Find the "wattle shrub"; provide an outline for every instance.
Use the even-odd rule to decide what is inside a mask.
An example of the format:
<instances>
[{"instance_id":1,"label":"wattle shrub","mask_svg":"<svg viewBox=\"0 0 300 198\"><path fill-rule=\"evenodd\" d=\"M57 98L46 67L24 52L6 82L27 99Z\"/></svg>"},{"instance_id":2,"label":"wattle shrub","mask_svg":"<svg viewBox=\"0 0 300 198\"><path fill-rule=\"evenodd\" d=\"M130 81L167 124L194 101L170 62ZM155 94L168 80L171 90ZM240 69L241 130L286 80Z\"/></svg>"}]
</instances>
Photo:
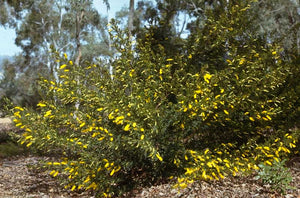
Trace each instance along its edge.
<instances>
[{"instance_id":1,"label":"wattle shrub","mask_svg":"<svg viewBox=\"0 0 300 198\"><path fill-rule=\"evenodd\" d=\"M184 187L190 182L200 179L220 179L229 175L258 169L258 164L264 163L269 165L295 152L300 134L293 134L280 125L288 124L280 119L293 108L297 111L290 115L291 121L300 114L295 108L299 97L294 91L288 92L285 86L291 76L294 66L282 58L280 44L267 44L254 36L244 36L241 27L236 27L232 21L238 19L249 7L234 7L232 19L221 18L217 21L211 15L202 31L190 37L186 45L188 50L173 57L168 57L163 47L158 45L153 50L153 39L150 34L146 35L145 42L132 43L114 22L111 26L111 38L119 55L108 63L76 65L65 56L61 57L57 53L57 59L60 63L60 67L57 71L57 77L51 80L41 79L40 83L43 99L38 105L38 111L32 111L19 107L15 107L15 124L26 131L20 143L36 147L46 152L61 154L61 160L47 164L51 170L50 175L65 177L65 185L72 190L83 189L92 189L100 196L113 196L129 190L138 185L147 185L164 178L175 176L179 178L177 186ZM200 48L207 57L201 61L197 59ZM209 57L210 49L222 49L220 53ZM219 69L214 64L223 64ZM209 49L202 45L209 43ZM285 98L286 93L292 94ZM288 102L289 108L285 108Z\"/></svg>"}]
</instances>

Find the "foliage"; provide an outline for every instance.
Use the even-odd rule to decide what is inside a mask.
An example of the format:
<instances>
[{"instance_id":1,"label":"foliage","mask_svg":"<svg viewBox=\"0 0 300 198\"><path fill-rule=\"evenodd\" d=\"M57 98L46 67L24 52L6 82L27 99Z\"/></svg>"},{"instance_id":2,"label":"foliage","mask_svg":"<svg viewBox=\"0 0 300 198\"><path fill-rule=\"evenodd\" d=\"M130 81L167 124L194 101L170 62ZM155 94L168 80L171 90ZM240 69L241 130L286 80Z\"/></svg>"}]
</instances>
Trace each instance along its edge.
<instances>
[{"instance_id":1,"label":"foliage","mask_svg":"<svg viewBox=\"0 0 300 198\"><path fill-rule=\"evenodd\" d=\"M27 69L24 71L22 67L26 62L23 56L19 55L14 57L16 58L12 61L7 61L9 60L4 61L3 66L4 74L0 81L0 87L2 92L1 97L9 99L14 105L31 106L36 105L41 98L38 93L38 89L37 80L39 77L38 73L42 74L45 73L45 68L39 67L35 64L31 66L31 69ZM32 68L36 72L32 72Z\"/></svg>"},{"instance_id":2,"label":"foliage","mask_svg":"<svg viewBox=\"0 0 300 198\"><path fill-rule=\"evenodd\" d=\"M20 147L20 146L17 142L8 140L8 141L0 143L0 156L1 158L5 158L15 156L24 154L28 153L28 148L24 147Z\"/></svg>"},{"instance_id":3,"label":"foliage","mask_svg":"<svg viewBox=\"0 0 300 198\"><path fill-rule=\"evenodd\" d=\"M247 26L252 19L245 16L251 8L250 2L243 2L228 5L228 17L214 17L214 12L206 11L207 19L202 29L194 32L188 39L183 49L170 56L167 49L154 38L150 30L145 33L145 38L132 42L128 33L121 31L113 21L109 30L111 39L118 56L107 64L100 62L96 64L77 65L67 55L56 52L56 60L60 65L57 71L57 78L42 78L40 82L42 99L37 105L39 111L31 111L22 107L16 107L14 115L16 126L26 130L20 142L28 147L33 146L47 152L55 152L62 156L61 160L48 163L52 176L65 177L66 188L93 190L100 196L114 196L141 184L145 185L172 176L178 177L177 187L185 188L189 182L201 179L207 180L220 179L227 176L258 169L258 164L263 163L270 165L297 152L299 138L299 134L289 132L284 126L290 126L300 113L296 109L299 99L294 89L290 89L285 86L291 79L297 69L281 55L282 49L279 43L268 43ZM297 111L288 115L292 109ZM243 20L243 25L237 20ZM282 116L288 116L283 121Z\"/></svg>"},{"instance_id":4,"label":"foliage","mask_svg":"<svg viewBox=\"0 0 300 198\"><path fill-rule=\"evenodd\" d=\"M287 167L284 167L285 163L285 160L281 161L277 160L273 165L273 166L262 164L259 165L260 169L258 173L257 179L261 179L263 183L271 185L272 189L279 191L284 194L285 194L287 189L293 189L293 187L289 185L292 181L292 176Z\"/></svg>"},{"instance_id":5,"label":"foliage","mask_svg":"<svg viewBox=\"0 0 300 198\"><path fill-rule=\"evenodd\" d=\"M16 36L15 42L17 46L21 48L22 52L14 57L12 61L7 61L3 63L4 73L4 79L2 79L0 87L3 87L5 95L18 105L35 106L40 99L37 81L40 75L47 76L56 76L55 69L60 66L51 55L50 50L52 45L57 51L66 53L73 59L78 58L79 63L88 60L93 61L100 57L107 57L111 56L111 51L108 45L108 35L106 31L107 18L101 16L93 6L93 1L77 1L72 0L48 1L43 0L29 1L4 1L0 3L0 11L7 12L6 14L10 15L9 20L14 21L9 23L15 24ZM82 55L85 59L80 59ZM7 24L3 21L3 25Z\"/></svg>"},{"instance_id":6,"label":"foliage","mask_svg":"<svg viewBox=\"0 0 300 198\"><path fill-rule=\"evenodd\" d=\"M2 98L0 94L0 117L5 117L7 115L11 115L13 111L14 106L10 100L7 97L3 96Z\"/></svg>"}]
</instances>

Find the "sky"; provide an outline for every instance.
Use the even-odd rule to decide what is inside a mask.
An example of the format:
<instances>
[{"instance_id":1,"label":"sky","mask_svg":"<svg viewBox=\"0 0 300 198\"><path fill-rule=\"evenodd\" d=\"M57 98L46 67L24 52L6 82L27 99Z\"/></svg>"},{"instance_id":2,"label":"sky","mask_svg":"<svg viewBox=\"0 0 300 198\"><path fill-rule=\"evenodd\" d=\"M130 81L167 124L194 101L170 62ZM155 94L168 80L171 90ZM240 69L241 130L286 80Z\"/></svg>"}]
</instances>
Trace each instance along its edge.
<instances>
[{"instance_id":1,"label":"sky","mask_svg":"<svg viewBox=\"0 0 300 198\"><path fill-rule=\"evenodd\" d=\"M13 29L5 28L1 26L0 27L0 55L5 55L12 56L19 52L21 52L21 49L17 47L14 43L14 41L16 37L15 31ZM98 10L100 14L108 16L109 18L113 18L115 13L120 10L123 6L128 7L129 1L130 0L109 0L110 5L110 9L107 13L107 9L105 4L103 4L103 0L94 0L94 5L97 10Z\"/></svg>"}]
</instances>

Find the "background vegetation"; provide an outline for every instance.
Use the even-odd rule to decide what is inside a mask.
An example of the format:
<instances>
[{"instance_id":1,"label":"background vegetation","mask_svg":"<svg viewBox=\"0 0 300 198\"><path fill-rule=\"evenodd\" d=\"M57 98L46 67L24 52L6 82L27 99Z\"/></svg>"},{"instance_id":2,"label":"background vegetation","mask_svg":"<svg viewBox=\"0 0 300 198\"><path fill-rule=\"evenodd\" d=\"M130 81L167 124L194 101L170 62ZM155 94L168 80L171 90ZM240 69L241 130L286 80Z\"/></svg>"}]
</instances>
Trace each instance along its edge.
<instances>
[{"instance_id":1,"label":"background vegetation","mask_svg":"<svg viewBox=\"0 0 300 198\"><path fill-rule=\"evenodd\" d=\"M134 10L134 1L130 1L130 9L121 11L106 27L107 20L99 15L92 5L92 1L40 1L26 2L5 1L1 9L8 16L1 18L2 24L15 27L18 35L16 41L24 51L12 61L4 62L4 77L1 82L5 95L19 105L14 108L14 123L25 131L19 143L59 156L56 162L47 162L52 177L61 177L66 187L72 190L90 190L100 196L117 196L139 185L149 185L161 180L176 177L176 187L183 188L197 180L213 180L261 169L268 166L283 164L283 160L299 154L299 80L299 5L293 1L274 1L270 2L242 0L236 1L159 1L155 3L140 0ZM37 27L41 29L42 34L36 34ZM45 12L50 6L53 10Z\"/></svg>"}]
</instances>

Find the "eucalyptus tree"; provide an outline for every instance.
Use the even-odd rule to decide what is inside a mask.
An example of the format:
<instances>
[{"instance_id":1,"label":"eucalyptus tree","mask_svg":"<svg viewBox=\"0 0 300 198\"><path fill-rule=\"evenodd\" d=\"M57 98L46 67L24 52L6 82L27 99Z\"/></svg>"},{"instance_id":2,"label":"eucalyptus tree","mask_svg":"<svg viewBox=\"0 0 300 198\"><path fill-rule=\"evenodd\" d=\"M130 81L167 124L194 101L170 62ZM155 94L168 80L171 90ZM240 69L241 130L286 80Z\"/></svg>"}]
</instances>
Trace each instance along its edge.
<instances>
[{"instance_id":1,"label":"eucalyptus tree","mask_svg":"<svg viewBox=\"0 0 300 198\"><path fill-rule=\"evenodd\" d=\"M17 46L21 47L22 51L18 58L24 60L20 62L14 61L9 64L17 69L13 70L17 72L16 79L25 74L28 78L28 83L35 83L39 76L39 74L47 76L56 75L56 70L61 63L56 62L50 51L54 49L60 54L64 53L78 65L87 60L92 61L101 56L110 56L108 37L106 31L107 18L101 16L93 6L93 1L61 0L36 0L34 1L2 1L0 11L6 14L7 17L1 17L1 24L15 28L17 36L15 42ZM1 84L9 83L3 79Z\"/></svg>"},{"instance_id":2,"label":"eucalyptus tree","mask_svg":"<svg viewBox=\"0 0 300 198\"><path fill-rule=\"evenodd\" d=\"M128 23L128 28L130 36L133 30L133 26L134 10L134 5L135 1L134 0L130 0L129 4L129 8Z\"/></svg>"},{"instance_id":3,"label":"eucalyptus tree","mask_svg":"<svg viewBox=\"0 0 300 198\"><path fill-rule=\"evenodd\" d=\"M256 22L258 24L260 29L260 33L267 35L269 40L272 41L277 40L281 40L285 47L285 50L290 50L295 49L300 56L300 0L274 0L272 1L259 1L255 4L257 11L255 14L259 17Z\"/></svg>"}]
</instances>

